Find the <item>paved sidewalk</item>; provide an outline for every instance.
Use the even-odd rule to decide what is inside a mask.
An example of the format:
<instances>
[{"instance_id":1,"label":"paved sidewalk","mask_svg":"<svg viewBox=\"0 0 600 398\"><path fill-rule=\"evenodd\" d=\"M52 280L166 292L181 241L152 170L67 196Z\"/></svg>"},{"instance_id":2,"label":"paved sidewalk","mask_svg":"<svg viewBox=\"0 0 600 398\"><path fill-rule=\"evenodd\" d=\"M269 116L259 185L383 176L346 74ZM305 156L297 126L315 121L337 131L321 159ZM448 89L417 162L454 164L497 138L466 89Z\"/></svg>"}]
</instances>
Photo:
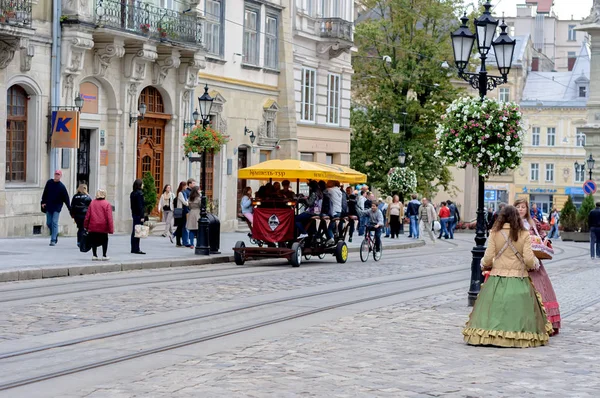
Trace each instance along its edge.
<instances>
[{"instance_id":1,"label":"paved sidewalk","mask_svg":"<svg viewBox=\"0 0 600 398\"><path fill-rule=\"evenodd\" d=\"M177 247L167 238L160 236L151 236L141 241L141 248L147 255L138 255L130 253L130 235L110 235L109 240L108 255L111 259L105 262L91 261L92 252L82 253L77 249L75 237L59 237L58 244L53 247L49 247L49 237L21 238L0 239L0 282L33 279L122 271L137 269L162 268L233 262L233 247L238 240L245 241L246 246L252 246L246 233L231 232L221 234L220 255L198 256L194 254L194 250L183 247ZM423 241L410 239L405 235L396 240L383 239L385 249L401 249L425 245ZM362 238L355 236L353 242L348 244L350 251L358 251Z\"/></svg>"}]
</instances>

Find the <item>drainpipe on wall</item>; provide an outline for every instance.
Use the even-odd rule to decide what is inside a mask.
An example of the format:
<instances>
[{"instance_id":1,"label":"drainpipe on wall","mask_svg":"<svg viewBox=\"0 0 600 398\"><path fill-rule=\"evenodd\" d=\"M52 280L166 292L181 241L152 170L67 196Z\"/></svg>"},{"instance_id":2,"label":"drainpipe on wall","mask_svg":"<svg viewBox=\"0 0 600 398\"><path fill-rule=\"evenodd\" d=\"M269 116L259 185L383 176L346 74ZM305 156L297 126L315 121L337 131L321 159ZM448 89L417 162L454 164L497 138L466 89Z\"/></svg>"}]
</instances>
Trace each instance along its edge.
<instances>
[{"instance_id":1,"label":"drainpipe on wall","mask_svg":"<svg viewBox=\"0 0 600 398\"><path fill-rule=\"evenodd\" d=\"M61 32L60 19L62 12L62 1L56 0L53 3L52 39L51 74L50 110L60 105L60 81L61 49ZM58 154L58 148L50 148L50 178L53 177L54 170L59 169Z\"/></svg>"}]
</instances>

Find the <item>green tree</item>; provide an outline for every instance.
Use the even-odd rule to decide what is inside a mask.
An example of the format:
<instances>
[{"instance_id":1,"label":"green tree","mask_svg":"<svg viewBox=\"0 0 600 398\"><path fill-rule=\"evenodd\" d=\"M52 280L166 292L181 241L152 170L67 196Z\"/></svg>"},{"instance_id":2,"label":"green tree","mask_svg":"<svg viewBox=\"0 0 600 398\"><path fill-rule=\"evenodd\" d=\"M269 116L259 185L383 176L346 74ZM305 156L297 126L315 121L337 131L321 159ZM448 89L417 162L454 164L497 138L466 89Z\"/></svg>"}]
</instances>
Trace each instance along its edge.
<instances>
[{"instance_id":1,"label":"green tree","mask_svg":"<svg viewBox=\"0 0 600 398\"><path fill-rule=\"evenodd\" d=\"M559 224L562 225L564 232L573 232L578 229L577 222L577 211L573 203L571 196L568 196L567 200L563 208L560 213L560 219Z\"/></svg>"},{"instance_id":2,"label":"green tree","mask_svg":"<svg viewBox=\"0 0 600 398\"><path fill-rule=\"evenodd\" d=\"M595 204L593 195L586 195L578 212L577 216L577 220L581 228L581 232L589 232L588 216L591 211L595 208Z\"/></svg>"},{"instance_id":3,"label":"green tree","mask_svg":"<svg viewBox=\"0 0 600 398\"><path fill-rule=\"evenodd\" d=\"M154 177L147 171L143 176L143 190L142 188L145 205L145 210L146 214L151 214L156 205L158 200L157 195L157 191Z\"/></svg>"},{"instance_id":4,"label":"green tree","mask_svg":"<svg viewBox=\"0 0 600 398\"><path fill-rule=\"evenodd\" d=\"M453 59L450 34L458 25L457 12L462 4L460 0L365 0L362 4L369 10L356 26L355 42L358 52L353 58L354 75L353 80L354 102L351 112L352 137L351 156L351 166L367 174L370 183L379 187L385 187L387 173L391 167L399 166L397 157L401 146L407 153L407 165L417 172L418 191L428 196L442 187L448 189L452 175L435 155L435 128L446 107L457 95L459 90L453 87L450 81L453 73L442 67L442 63ZM400 124L400 134L393 134L393 123Z\"/></svg>"}]
</instances>

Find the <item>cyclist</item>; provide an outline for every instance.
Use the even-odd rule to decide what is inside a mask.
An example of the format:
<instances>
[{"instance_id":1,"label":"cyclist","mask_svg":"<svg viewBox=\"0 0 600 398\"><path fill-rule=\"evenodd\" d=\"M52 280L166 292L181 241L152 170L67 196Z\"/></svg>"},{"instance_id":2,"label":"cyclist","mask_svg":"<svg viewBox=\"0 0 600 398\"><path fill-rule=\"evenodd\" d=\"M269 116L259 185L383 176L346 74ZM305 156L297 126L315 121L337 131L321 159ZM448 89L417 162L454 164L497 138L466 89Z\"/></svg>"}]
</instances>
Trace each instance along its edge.
<instances>
[{"instance_id":1,"label":"cyclist","mask_svg":"<svg viewBox=\"0 0 600 398\"><path fill-rule=\"evenodd\" d=\"M376 201L371 202L371 209L368 213L369 221L367 231L368 234L370 231L374 231L375 235L375 251L380 251L381 245L381 238L382 228L384 225L383 215L379 209Z\"/></svg>"}]
</instances>

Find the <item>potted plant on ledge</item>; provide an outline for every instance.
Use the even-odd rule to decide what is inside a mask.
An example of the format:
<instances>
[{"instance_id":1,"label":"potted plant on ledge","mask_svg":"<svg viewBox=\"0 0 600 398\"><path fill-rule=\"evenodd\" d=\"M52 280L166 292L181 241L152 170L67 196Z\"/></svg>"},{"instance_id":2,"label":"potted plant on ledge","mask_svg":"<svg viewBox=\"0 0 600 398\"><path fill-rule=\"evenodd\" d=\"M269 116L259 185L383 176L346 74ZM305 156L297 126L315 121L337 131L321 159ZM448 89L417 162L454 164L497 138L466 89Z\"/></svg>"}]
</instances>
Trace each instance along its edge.
<instances>
[{"instance_id":1,"label":"potted plant on ledge","mask_svg":"<svg viewBox=\"0 0 600 398\"><path fill-rule=\"evenodd\" d=\"M563 208L560 213L560 226L562 227L561 238L564 241L573 241L580 238L579 237L580 234L577 219L577 212L571 197L569 196Z\"/></svg>"}]
</instances>

